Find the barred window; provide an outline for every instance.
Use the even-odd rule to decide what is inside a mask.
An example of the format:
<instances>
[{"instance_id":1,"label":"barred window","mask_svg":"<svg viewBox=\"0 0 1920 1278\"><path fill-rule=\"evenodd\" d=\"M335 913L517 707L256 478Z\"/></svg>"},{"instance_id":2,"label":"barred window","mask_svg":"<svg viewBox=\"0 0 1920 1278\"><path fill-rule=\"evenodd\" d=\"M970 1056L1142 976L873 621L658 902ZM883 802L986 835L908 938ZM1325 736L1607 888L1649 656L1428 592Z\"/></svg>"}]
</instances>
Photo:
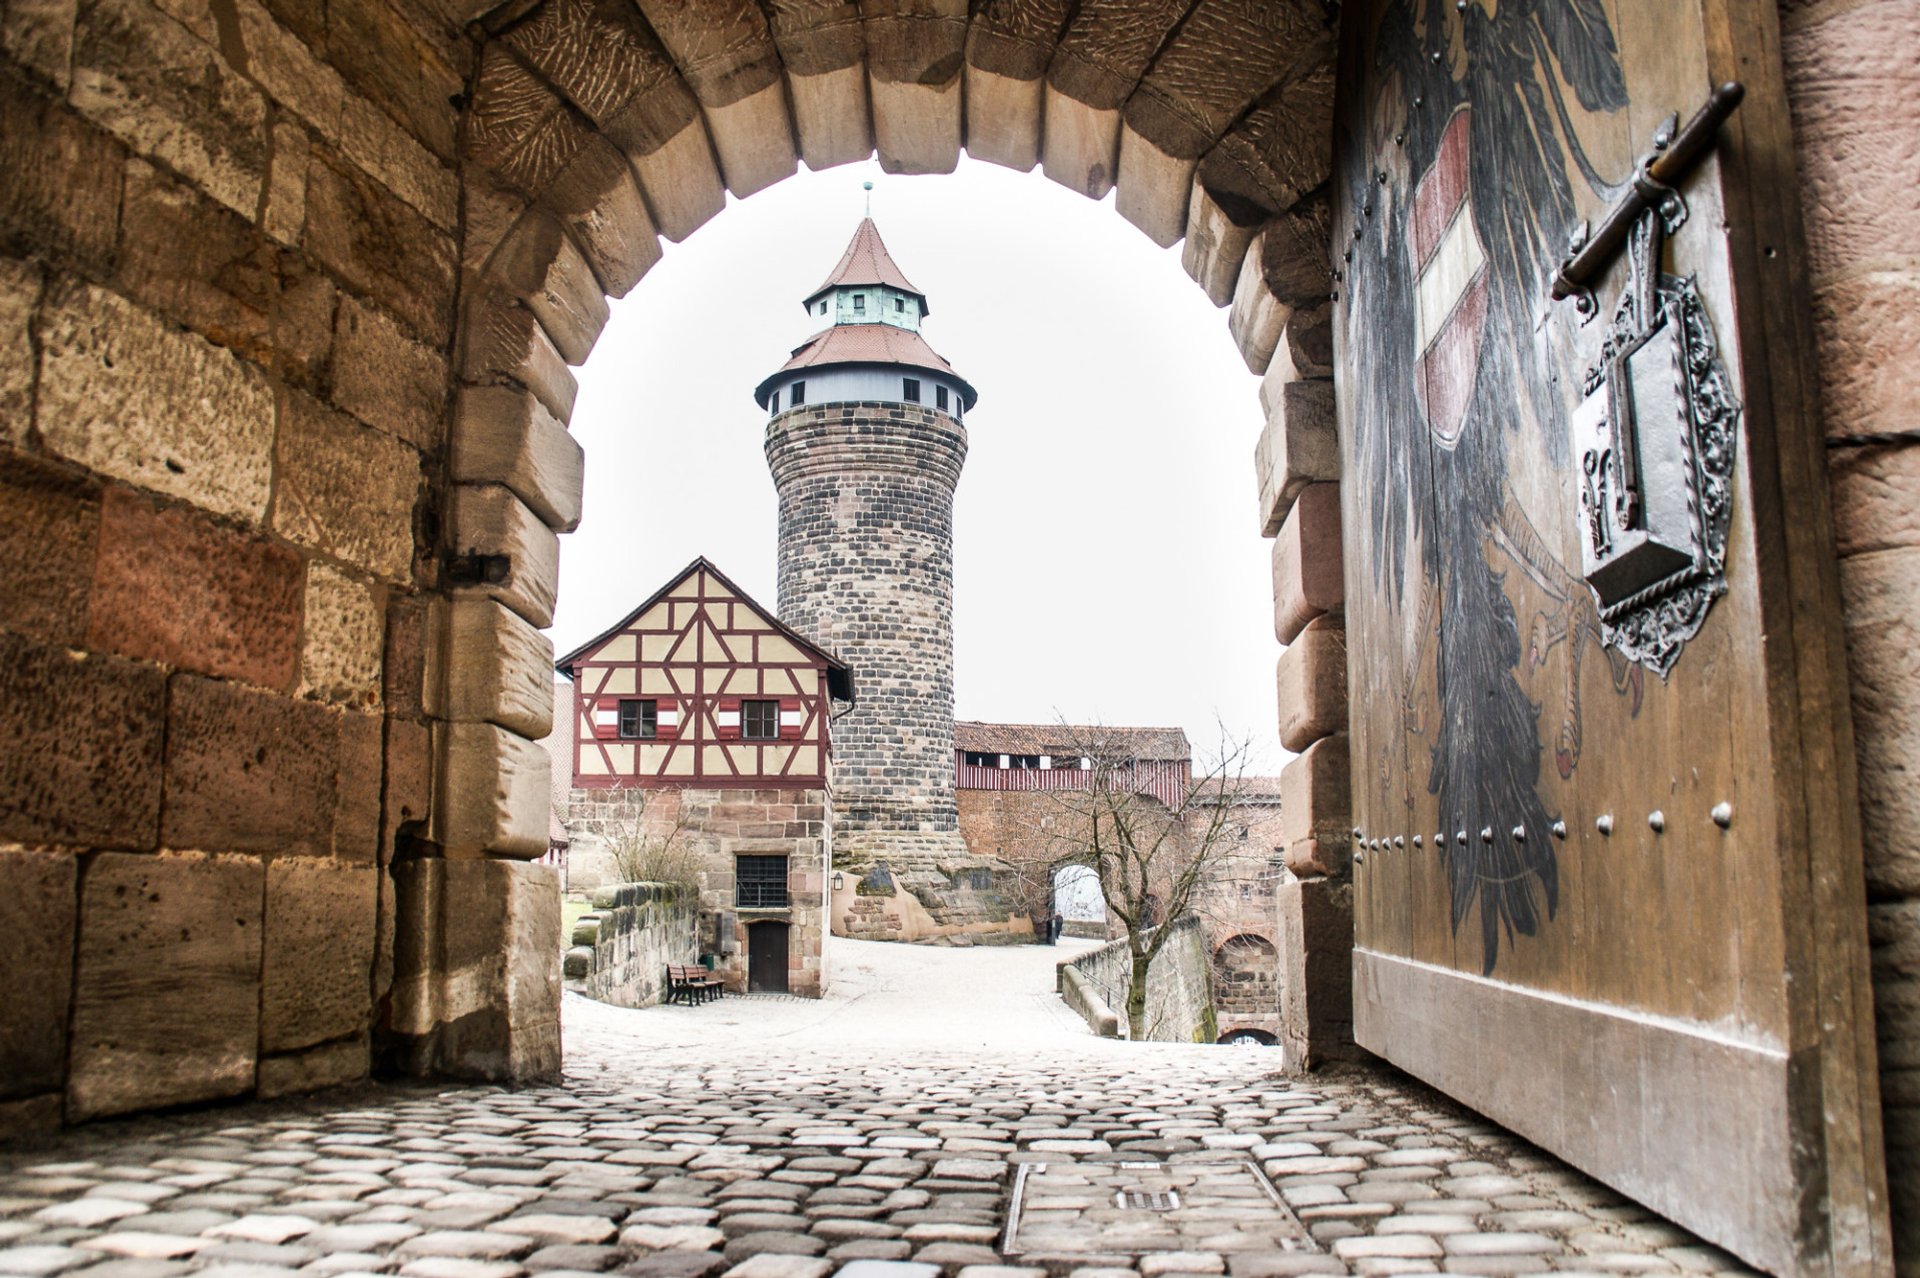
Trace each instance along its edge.
<instances>
[{"instance_id":1,"label":"barred window","mask_svg":"<svg viewBox=\"0 0 1920 1278\"><path fill-rule=\"evenodd\" d=\"M776 909L788 907L788 857L784 855L741 855L736 858L736 907L746 909Z\"/></svg>"}]
</instances>

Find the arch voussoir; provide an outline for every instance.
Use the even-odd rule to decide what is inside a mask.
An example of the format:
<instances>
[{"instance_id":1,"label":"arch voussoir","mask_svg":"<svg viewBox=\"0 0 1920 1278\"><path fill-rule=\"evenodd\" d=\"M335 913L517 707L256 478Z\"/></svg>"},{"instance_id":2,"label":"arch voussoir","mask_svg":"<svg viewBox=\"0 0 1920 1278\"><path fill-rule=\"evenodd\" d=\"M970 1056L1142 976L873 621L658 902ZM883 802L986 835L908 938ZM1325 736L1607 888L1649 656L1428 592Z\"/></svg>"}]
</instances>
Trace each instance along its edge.
<instances>
[{"instance_id":1,"label":"arch voussoir","mask_svg":"<svg viewBox=\"0 0 1920 1278\"><path fill-rule=\"evenodd\" d=\"M970 156L1026 172L1040 163L1045 76L1056 46L1073 10L1069 0L1033 0L1024 4L983 6L970 23L967 40L965 81L966 147Z\"/></svg>"},{"instance_id":2,"label":"arch voussoir","mask_svg":"<svg viewBox=\"0 0 1920 1278\"><path fill-rule=\"evenodd\" d=\"M874 153L873 128L868 102L865 35L858 5L848 0L782 0L769 10L769 27L784 68L801 158L812 171L863 160Z\"/></svg>"},{"instance_id":3,"label":"arch voussoir","mask_svg":"<svg viewBox=\"0 0 1920 1278\"><path fill-rule=\"evenodd\" d=\"M787 104L783 70L764 12L751 0L637 0L638 6L700 104L727 189L743 198L793 174L797 167L797 150Z\"/></svg>"},{"instance_id":4,"label":"arch voussoir","mask_svg":"<svg viewBox=\"0 0 1920 1278\"><path fill-rule=\"evenodd\" d=\"M876 148L883 168L888 172L915 174L950 173L957 167L962 141L962 74L968 19L967 0L865 0L861 5Z\"/></svg>"},{"instance_id":5,"label":"arch voussoir","mask_svg":"<svg viewBox=\"0 0 1920 1278\"><path fill-rule=\"evenodd\" d=\"M1079 5L1062 35L1048 69L1042 161L1047 176L1096 200L1113 188L1118 168L1122 111L1153 58L1191 6L1189 0L1088 0Z\"/></svg>"},{"instance_id":6,"label":"arch voussoir","mask_svg":"<svg viewBox=\"0 0 1920 1278\"><path fill-rule=\"evenodd\" d=\"M485 278L522 302L530 309L567 363L577 366L584 363L610 315L607 298L584 255L554 216L537 207L525 211L486 265Z\"/></svg>"},{"instance_id":7,"label":"arch voussoir","mask_svg":"<svg viewBox=\"0 0 1920 1278\"><path fill-rule=\"evenodd\" d=\"M1331 53L1331 33L1324 11L1305 0L1277 4L1254 0L1201 0L1158 54L1123 108L1119 155L1117 208L1157 243L1169 247L1184 234L1187 223L1189 182L1200 159L1258 98L1297 67L1322 64Z\"/></svg>"},{"instance_id":8,"label":"arch voussoir","mask_svg":"<svg viewBox=\"0 0 1920 1278\"><path fill-rule=\"evenodd\" d=\"M560 218L589 264L604 293L613 298L624 297L662 256L658 232L638 183L625 157L601 136L595 135L548 186L540 202Z\"/></svg>"},{"instance_id":9,"label":"arch voussoir","mask_svg":"<svg viewBox=\"0 0 1920 1278\"><path fill-rule=\"evenodd\" d=\"M577 394L577 380L537 319L514 299L494 289L468 295L461 322L460 377L468 385L512 383L528 390L562 423L569 420Z\"/></svg>"},{"instance_id":10,"label":"arch voussoir","mask_svg":"<svg viewBox=\"0 0 1920 1278\"><path fill-rule=\"evenodd\" d=\"M575 530L581 518L584 452L562 423L530 392L512 386L463 387L455 399L449 461L452 477L461 484L498 484L507 488L552 529L562 533Z\"/></svg>"},{"instance_id":11,"label":"arch voussoir","mask_svg":"<svg viewBox=\"0 0 1920 1278\"><path fill-rule=\"evenodd\" d=\"M1332 66L1323 47L1298 70L1266 93L1217 140L1197 162L1188 210L1183 265L1216 305L1229 305L1245 253L1267 221L1285 214L1326 183L1331 169ZM1300 245L1298 250L1324 262L1325 242Z\"/></svg>"},{"instance_id":12,"label":"arch voussoir","mask_svg":"<svg viewBox=\"0 0 1920 1278\"><path fill-rule=\"evenodd\" d=\"M1323 52L1266 93L1211 145L1198 164L1197 177L1209 194L1243 224L1284 213L1327 182L1332 170L1331 125L1335 68Z\"/></svg>"},{"instance_id":13,"label":"arch voussoir","mask_svg":"<svg viewBox=\"0 0 1920 1278\"><path fill-rule=\"evenodd\" d=\"M699 103L655 33L627 7L598 5L588 0L550 0L500 35L541 77L597 126L606 140L627 157L659 233L677 243L724 206L725 192Z\"/></svg>"}]
</instances>

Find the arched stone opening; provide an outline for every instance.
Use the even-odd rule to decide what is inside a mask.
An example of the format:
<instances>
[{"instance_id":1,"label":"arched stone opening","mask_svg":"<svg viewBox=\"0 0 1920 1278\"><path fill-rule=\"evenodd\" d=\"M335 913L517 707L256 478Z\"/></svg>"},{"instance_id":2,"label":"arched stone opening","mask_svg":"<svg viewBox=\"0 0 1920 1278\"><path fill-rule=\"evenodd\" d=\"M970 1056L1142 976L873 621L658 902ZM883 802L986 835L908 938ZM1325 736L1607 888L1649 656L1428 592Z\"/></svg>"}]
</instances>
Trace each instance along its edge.
<instances>
[{"instance_id":1,"label":"arched stone opening","mask_svg":"<svg viewBox=\"0 0 1920 1278\"><path fill-rule=\"evenodd\" d=\"M1242 1025L1227 1025L1222 1031L1218 1040L1221 1045L1270 1047L1278 1045L1278 1040L1274 1034L1264 1029Z\"/></svg>"},{"instance_id":2,"label":"arched stone opening","mask_svg":"<svg viewBox=\"0 0 1920 1278\"><path fill-rule=\"evenodd\" d=\"M1277 1027L1280 1010L1280 964L1278 952L1270 939L1259 935L1243 933L1228 938L1215 948L1213 955L1214 1001L1220 1024L1257 1028L1270 1034Z\"/></svg>"},{"instance_id":3,"label":"arched stone opening","mask_svg":"<svg viewBox=\"0 0 1920 1278\"><path fill-rule=\"evenodd\" d=\"M1103 195L1160 243L1186 236L1185 262L1266 384L1263 515L1290 598L1301 593L1302 517L1284 518L1300 485L1332 475L1325 237L1332 26L1319 0L1197 6L1194 13L1044 4L970 15L963 4L764 11L741 3L659 7L657 28L625 1L497 6L468 0L346 0L332 7L106 0L0 14L0 136L13 178L0 197L0 478L9 553L0 614L11 738L0 863L11 897L49 923L17 957L21 1044L0 1121L27 1127L254 1093L274 1095L364 1076L376 1051L387 1069L530 1079L556 1069L558 976L537 939L556 926L539 866L545 765L531 745L552 716L542 624L553 600L557 532L578 518L578 457L563 426L609 294L628 290L658 254L656 231L683 238L723 204L793 170L872 154L899 172L950 169L960 148ZM169 978L186 961L213 975L191 990ZM231 925L185 927L218 904Z\"/></svg>"},{"instance_id":4,"label":"arched stone opening","mask_svg":"<svg viewBox=\"0 0 1920 1278\"><path fill-rule=\"evenodd\" d=\"M399 1065L527 1077L553 1067L535 1013L552 989L502 961L538 923L510 820L529 784L513 742L549 711L508 676L538 661L520 610L445 606L454 577L463 603L495 596L537 610L543 547L569 516L544 472L605 283L644 266L648 243L599 211L622 205L681 235L716 205L717 187L677 176L706 170L744 192L792 165L879 152L899 169L937 169L959 145L1097 193L1117 181L1121 211L1161 239L1187 229L1191 267L1250 355L1271 354L1264 510L1300 624L1339 589L1302 571L1330 514L1297 486L1332 477L1323 346L1309 304L1327 290L1317 202L1272 197L1275 155L1323 152L1288 94L1314 80L1301 63L1264 90L1241 86L1248 59L1287 45L1285 30L1246 32L1268 14L1202 6L1159 25L1116 6L967 15L961 7L786 10L758 37L752 7L687 6L645 103L617 117L512 72L511 182L457 172L463 142L502 136L461 117L491 49L460 0L342 0L332 5L103 1L9 7L0 17L0 224L0 429L9 549L0 609L10 750L0 820L7 898L45 926L12 930L7 1127L314 1086L365 1074L374 1001L411 1042ZM1903 1050L1911 1036L1895 1013L1913 980L1896 958L1914 930L1910 805L1913 530L1889 512L1916 450L1901 429L1910 327L1883 321L1911 291L1896 165L1860 166L1834 138L1908 136L1915 110L1873 60L1910 46L1899 5L1788 6L1779 19L1796 119L1785 123L1771 7L1739 6L1773 112L1768 220L1784 273L1810 269L1836 494L1874 905L1883 1042ZM1338 935L1344 722L1302 711L1287 728L1308 747L1288 801L1328 889L1295 894L1295 912ZM459 925L394 934L393 865L418 865L405 911ZM1898 1154L1914 1149L1920 1106L1889 1086L1885 1133ZM1282 665L1290 707L1342 703L1305 665ZM1798 163L1814 244L1802 262L1789 178ZM433 982L512 993L459 1006L422 993ZM1817 542L1826 532L1817 499L1787 512ZM590 74L581 94L635 82L618 64ZM496 413L499 430L447 430L453 381L461 423ZM1199 63L1208 73L1193 101L1163 90ZM520 4L494 24L502 41L541 8ZM1792 468L1821 483L1817 439ZM452 674L448 654L506 654ZM206 977L188 989L173 975L184 958ZM1915 1177L1900 1176L1895 1201L1918 1202ZM1842 731L1836 776L1853 767Z\"/></svg>"},{"instance_id":5,"label":"arched stone opening","mask_svg":"<svg viewBox=\"0 0 1920 1278\"><path fill-rule=\"evenodd\" d=\"M584 362L608 317L607 297L625 295L660 257L659 238L683 239L723 207L797 171L877 156L891 172L952 172L961 151L1046 175L1096 198L1117 187L1116 208L1161 245L1187 239L1182 264L1227 316L1228 332L1261 385L1267 430L1258 450L1262 532L1275 537L1276 632L1286 642L1311 620L1339 609L1326 234L1332 25L1317 3L1222 8L1213 22L1166 28L1158 54L1087 15L1023 15L1014 30L993 14L942 13L933 21L828 8L767 19L753 6L626 6L547 0L484 15L461 151L465 216L444 544L455 577L439 628L436 861L400 875L501 875L532 892L541 872L520 861L546 849L545 758L533 743L551 720L544 627L552 621L559 534L578 523L582 454L565 429L576 387L568 366ZM1343 866L1326 829L1343 824L1345 777L1326 767L1337 739L1298 772L1319 789L1288 836L1303 872L1340 909ZM434 1003L455 974L427 971L394 987L419 1001L394 1004L389 1022L409 1055L468 1012ZM499 1022L530 1043L551 1031L540 981L508 985L537 993ZM409 913L402 892L399 931L435 931L430 915ZM1302 744L1337 738L1343 713L1320 721Z\"/></svg>"}]
</instances>

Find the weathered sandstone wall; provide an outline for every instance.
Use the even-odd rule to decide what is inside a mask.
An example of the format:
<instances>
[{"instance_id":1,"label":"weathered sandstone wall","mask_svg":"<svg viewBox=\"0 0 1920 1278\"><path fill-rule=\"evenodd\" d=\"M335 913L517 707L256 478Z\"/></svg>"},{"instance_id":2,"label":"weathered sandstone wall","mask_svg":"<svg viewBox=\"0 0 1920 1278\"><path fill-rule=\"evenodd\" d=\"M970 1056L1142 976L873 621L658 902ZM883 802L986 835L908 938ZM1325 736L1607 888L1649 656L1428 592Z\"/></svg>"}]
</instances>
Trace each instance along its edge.
<instances>
[{"instance_id":1,"label":"weathered sandstone wall","mask_svg":"<svg viewBox=\"0 0 1920 1278\"><path fill-rule=\"evenodd\" d=\"M1920 784L1920 521L1920 223L1913 179L1920 162L1920 9L1899 0L1782 0L1783 49L1800 173L1836 539L1839 548L1867 876L1883 1112L1897 1248L1904 1265L1920 1265Z\"/></svg>"},{"instance_id":2,"label":"weathered sandstone wall","mask_svg":"<svg viewBox=\"0 0 1920 1278\"><path fill-rule=\"evenodd\" d=\"M626 883L599 889L592 895L593 910L576 921L563 966L566 989L620 1007L637 1008L662 1003L666 996L666 966L697 964L700 952L700 909L693 895L677 885L654 883Z\"/></svg>"}]
</instances>

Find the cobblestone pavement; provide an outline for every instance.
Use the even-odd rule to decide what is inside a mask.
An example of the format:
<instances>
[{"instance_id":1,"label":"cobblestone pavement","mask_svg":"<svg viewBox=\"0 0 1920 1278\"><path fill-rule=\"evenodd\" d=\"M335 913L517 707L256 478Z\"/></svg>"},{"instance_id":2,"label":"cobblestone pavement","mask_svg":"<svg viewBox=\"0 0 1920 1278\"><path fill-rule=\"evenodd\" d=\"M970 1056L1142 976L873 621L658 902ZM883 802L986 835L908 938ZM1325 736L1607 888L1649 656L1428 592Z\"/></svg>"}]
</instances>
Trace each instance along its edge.
<instances>
[{"instance_id":1,"label":"cobblestone pavement","mask_svg":"<svg viewBox=\"0 0 1920 1278\"><path fill-rule=\"evenodd\" d=\"M843 1007L750 997L697 1008L624 1012L569 998L567 1081L540 1089L360 1087L302 1100L92 1126L49 1148L0 1156L0 1274L140 1278L393 1274L406 1278L500 1278L616 1272L672 1278L933 1278L1122 1278L1224 1273L1239 1278L1321 1273L1744 1272L1729 1258L1494 1127L1386 1070L1289 1080L1262 1050L1100 1042L1015 988L1010 999L975 980L972 999L994 1006L1033 1041L1027 1050L889 1039L884 991L845 997ZM1008 1210L1023 1165L1027 1183L1009 1254ZM1294 1227L1264 1186L1271 1184L1299 1223L1297 1250L1281 1250ZM1132 1176L1150 1203L1119 1206Z\"/></svg>"}]
</instances>

